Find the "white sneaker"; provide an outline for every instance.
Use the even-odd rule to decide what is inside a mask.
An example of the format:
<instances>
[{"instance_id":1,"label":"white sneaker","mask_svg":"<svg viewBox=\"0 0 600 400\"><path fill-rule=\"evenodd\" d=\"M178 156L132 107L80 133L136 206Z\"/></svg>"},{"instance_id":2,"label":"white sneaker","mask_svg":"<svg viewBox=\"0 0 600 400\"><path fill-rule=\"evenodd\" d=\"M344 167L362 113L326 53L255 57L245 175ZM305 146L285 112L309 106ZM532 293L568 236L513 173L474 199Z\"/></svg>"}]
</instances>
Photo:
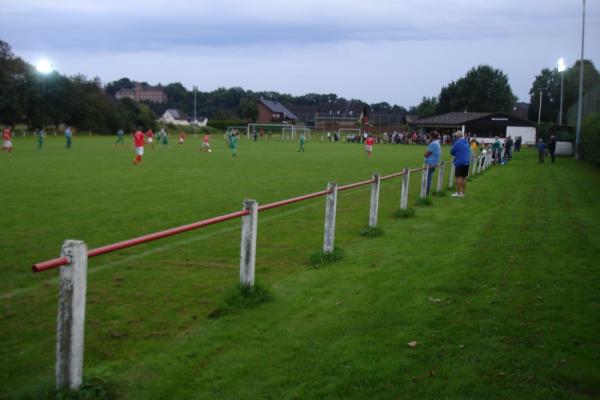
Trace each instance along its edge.
<instances>
[{"instance_id":1,"label":"white sneaker","mask_svg":"<svg viewBox=\"0 0 600 400\"><path fill-rule=\"evenodd\" d=\"M461 194L457 192L456 192L452 194L451 197L461 197Z\"/></svg>"}]
</instances>

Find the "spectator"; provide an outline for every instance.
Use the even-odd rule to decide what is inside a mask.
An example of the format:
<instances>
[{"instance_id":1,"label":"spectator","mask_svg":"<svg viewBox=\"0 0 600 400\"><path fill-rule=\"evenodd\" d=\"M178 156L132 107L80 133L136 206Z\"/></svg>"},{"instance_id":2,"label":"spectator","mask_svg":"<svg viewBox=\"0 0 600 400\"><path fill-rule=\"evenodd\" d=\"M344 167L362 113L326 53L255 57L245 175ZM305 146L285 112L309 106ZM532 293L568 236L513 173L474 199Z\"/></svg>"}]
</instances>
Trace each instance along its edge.
<instances>
[{"instance_id":1,"label":"spectator","mask_svg":"<svg viewBox=\"0 0 600 400\"><path fill-rule=\"evenodd\" d=\"M427 164L428 168L427 184L426 191L426 195L429 195L430 191L431 183L435 169L439 161L441 154L441 147L438 138L438 133L434 131L431 134L431 142L428 146L426 151L424 155L425 159L425 163Z\"/></svg>"},{"instance_id":2,"label":"spectator","mask_svg":"<svg viewBox=\"0 0 600 400\"><path fill-rule=\"evenodd\" d=\"M539 138L536 147L538 150L539 163L544 163L545 152L546 150L546 146L542 139L543 138Z\"/></svg>"},{"instance_id":3,"label":"spectator","mask_svg":"<svg viewBox=\"0 0 600 400\"><path fill-rule=\"evenodd\" d=\"M556 143L556 139L554 135L551 135L549 140L548 147L549 152L551 157L551 162L554 163L555 163L555 159Z\"/></svg>"},{"instance_id":4,"label":"spectator","mask_svg":"<svg viewBox=\"0 0 600 400\"><path fill-rule=\"evenodd\" d=\"M468 142L463 137L463 133L460 131L456 131L455 135L457 139L453 145L450 152L454 157L453 161L455 168L455 182L457 190L451 197L464 197L466 189L466 180L468 176L470 160L470 150Z\"/></svg>"}]
</instances>

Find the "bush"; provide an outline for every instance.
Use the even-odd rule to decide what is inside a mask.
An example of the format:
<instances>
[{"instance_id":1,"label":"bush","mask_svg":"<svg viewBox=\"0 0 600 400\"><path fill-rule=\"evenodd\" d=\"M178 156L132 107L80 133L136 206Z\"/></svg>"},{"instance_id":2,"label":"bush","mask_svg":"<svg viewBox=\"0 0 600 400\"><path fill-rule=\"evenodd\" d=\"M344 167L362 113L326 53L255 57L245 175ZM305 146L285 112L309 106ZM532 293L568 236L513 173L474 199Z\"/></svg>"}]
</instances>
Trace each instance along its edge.
<instances>
[{"instance_id":1,"label":"bush","mask_svg":"<svg viewBox=\"0 0 600 400\"><path fill-rule=\"evenodd\" d=\"M384 233L383 229L382 229L378 227L369 227L367 226L360 231L361 236L366 237L378 237L383 235Z\"/></svg>"},{"instance_id":2,"label":"bush","mask_svg":"<svg viewBox=\"0 0 600 400\"><path fill-rule=\"evenodd\" d=\"M581 147L583 159L600 168L600 113L592 113L586 117L582 124L582 130Z\"/></svg>"},{"instance_id":3,"label":"bush","mask_svg":"<svg viewBox=\"0 0 600 400\"><path fill-rule=\"evenodd\" d=\"M415 202L416 206L429 206L433 205L433 203L430 197L426 197L424 198L420 198Z\"/></svg>"},{"instance_id":4,"label":"bush","mask_svg":"<svg viewBox=\"0 0 600 400\"><path fill-rule=\"evenodd\" d=\"M413 208L407 208L405 209L401 209L397 210L394 214L394 218L399 219L405 219L413 217L415 214L415 209Z\"/></svg>"},{"instance_id":5,"label":"bush","mask_svg":"<svg viewBox=\"0 0 600 400\"><path fill-rule=\"evenodd\" d=\"M322 250L311 255L308 263L314 267L319 267L323 265L329 264L343 259L343 251L337 248L333 248L335 249L330 253L326 253L322 251Z\"/></svg>"},{"instance_id":6,"label":"bush","mask_svg":"<svg viewBox=\"0 0 600 400\"><path fill-rule=\"evenodd\" d=\"M260 304L272 301L273 297L268 289L255 282L254 287L238 284L228 291L225 295L223 300L220 305L209 314L209 318L214 319L246 309L252 308Z\"/></svg>"}]
</instances>

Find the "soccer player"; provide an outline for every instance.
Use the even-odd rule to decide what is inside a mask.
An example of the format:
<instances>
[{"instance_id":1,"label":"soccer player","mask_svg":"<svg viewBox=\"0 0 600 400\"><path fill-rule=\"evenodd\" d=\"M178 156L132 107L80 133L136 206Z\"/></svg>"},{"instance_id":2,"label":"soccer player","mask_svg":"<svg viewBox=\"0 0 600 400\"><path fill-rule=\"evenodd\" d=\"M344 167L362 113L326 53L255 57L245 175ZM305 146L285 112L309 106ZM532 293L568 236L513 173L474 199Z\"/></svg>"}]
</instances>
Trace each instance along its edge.
<instances>
[{"instance_id":1,"label":"soccer player","mask_svg":"<svg viewBox=\"0 0 600 400\"><path fill-rule=\"evenodd\" d=\"M201 146L201 151L211 152L210 143L209 144L210 137L209 133L206 133L203 138L202 147Z\"/></svg>"},{"instance_id":2,"label":"soccer player","mask_svg":"<svg viewBox=\"0 0 600 400\"><path fill-rule=\"evenodd\" d=\"M8 154L11 155L13 150L12 139L12 133L10 127L6 126L4 130L3 131L3 146L2 151L7 151Z\"/></svg>"},{"instance_id":3,"label":"soccer player","mask_svg":"<svg viewBox=\"0 0 600 400\"><path fill-rule=\"evenodd\" d=\"M368 136L365 140L365 149L368 157L370 157L371 156L374 142L374 137L373 139L372 135L368 135Z\"/></svg>"},{"instance_id":4,"label":"soccer player","mask_svg":"<svg viewBox=\"0 0 600 400\"><path fill-rule=\"evenodd\" d=\"M115 143L115 145L118 144L124 145L124 133L123 129L119 129L117 133L117 140Z\"/></svg>"},{"instance_id":5,"label":"soccer player","mask_svg":"<svg viewBox=\"0 0 600 400\"><path fill-rule=\"evenodd\" d=\"M40 129L37 134L37 144L38 150L41 150L43 147L44 143L45 131L42 129Z\"/></svg>"},{"instance_id":6,"label":"soccer player","mask_svg":"<svg viewBox=\"0 0 600 400\"><path fill-rule=\"evenodd\" d=\"M141 128L137 128L139 129L133 134L135 149L136 156L133 162L134 165L138 165L142 162L142 158L144 154L144 150L145 136L143 132L142 133Z\"/></svg>"},{"instance_id":7,"label":"soccer player","mask_svg":"<svg viewBox=\"0 0 600 400\"><path fill-rule=\"evenodd\" d=\"M232 133L229 139L229 146L231 150L233 156L235 157L237 152L237 147L238 141L237 132L232 132Z\"/></svg>"},{"instance_id":8,"label":"soccer player","mask_svg":"<svg viewBox=\"0 0 600 400\"><path fill-rule=\"evenodd\" d=\"M148 144L155 148L154 139L154 131L153 133L152 129L148 129L145 134Z\"/></svg>"},{"instance_id":9,"label":"soccer player","mask_svg":"<svg viewBox=\"0 0 600 400\"><path fill-rule=\"evenodd\" d=\"M183 145L184 143L185 138L186 136L184 132L182 131L180 131L179 135L178 144Z\"/></svg>"},{"instance_id":10,"label":"soccer player","mask_svg":"<svg viewBox=\"0 0 600 400\"><path fill-rule=\"evenodd\" d=\"M298 152L303 152L305 151L304 147L305 141L305 137L303 133L300 136L300 142Z\"/></svg>"},{"instance_id":11,"label":"soccer player","mask_svg":"<svg viewBox=\"0 0 600 400\"><path fill-rule=\"evenodd\" d=\"M65 131L66 144L65 147L66 149L70 149L72 144L72 130L70 126L67 126L66 130Z\"/></svg>"},{"instance_id":12,"label":"soccer player","mask_svg":"<svg viewBox=\"0 0 600 400\"><path fill-rule=\"evenodd\" d=\"M162 143L164 146L168 145L168 132L163 129L165 128L161 128L161 131L160 131L162 139Z\"/></svg>"}]
</instances>

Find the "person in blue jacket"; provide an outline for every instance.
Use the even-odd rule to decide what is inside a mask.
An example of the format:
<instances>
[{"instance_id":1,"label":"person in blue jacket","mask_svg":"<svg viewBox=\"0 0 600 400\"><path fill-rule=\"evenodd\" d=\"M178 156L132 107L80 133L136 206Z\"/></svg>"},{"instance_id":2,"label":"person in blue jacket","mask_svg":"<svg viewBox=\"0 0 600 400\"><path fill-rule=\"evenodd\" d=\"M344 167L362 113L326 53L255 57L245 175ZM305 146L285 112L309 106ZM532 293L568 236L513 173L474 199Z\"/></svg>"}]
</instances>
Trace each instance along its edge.
<instances>
[{"instance_id":1,"label":"person in blue jacket","mask_svg":"<svg viewBox=\"0 0 600 400\"><path fill-rule=\"evenodd\" d=\"M466 189L466 181L468 176L471 150L468 142L463 138L464 134L460 131L456 131L455 134L456 140L453 145L450 152L454 158L453 161L455 168L455 178L456 192L450 196L454 197L464 197Z\"/></svg>"}]
</instances>

